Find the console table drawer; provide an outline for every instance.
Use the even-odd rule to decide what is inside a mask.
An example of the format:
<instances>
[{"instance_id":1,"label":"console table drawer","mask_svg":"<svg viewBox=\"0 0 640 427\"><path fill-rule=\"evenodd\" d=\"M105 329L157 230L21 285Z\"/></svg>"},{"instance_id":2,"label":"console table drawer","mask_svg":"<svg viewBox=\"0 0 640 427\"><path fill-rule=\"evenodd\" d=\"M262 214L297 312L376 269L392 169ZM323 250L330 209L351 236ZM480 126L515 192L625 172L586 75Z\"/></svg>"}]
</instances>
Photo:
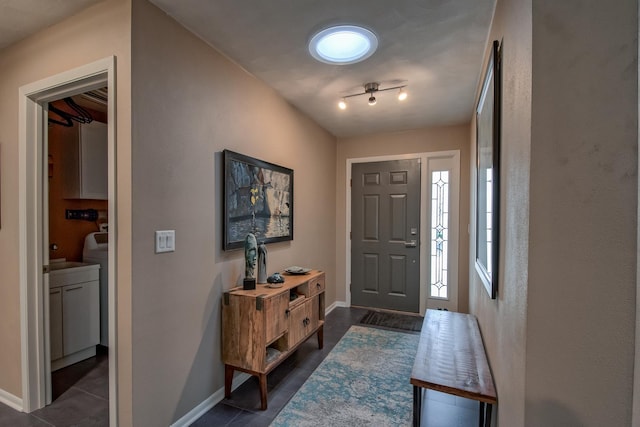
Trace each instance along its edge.
<instances>
[{"instance_id":1,"label":"console table drawer","mask_svg":"<svg viewBox=\"0 0 640 427\"><path fill-rule=\"evenodd\" d=\"M310 297L319 293L324 292L325 288L325 275L320 275L320 276L310 279L309 284L309 295Z\"/></svg>"}]
</instances>

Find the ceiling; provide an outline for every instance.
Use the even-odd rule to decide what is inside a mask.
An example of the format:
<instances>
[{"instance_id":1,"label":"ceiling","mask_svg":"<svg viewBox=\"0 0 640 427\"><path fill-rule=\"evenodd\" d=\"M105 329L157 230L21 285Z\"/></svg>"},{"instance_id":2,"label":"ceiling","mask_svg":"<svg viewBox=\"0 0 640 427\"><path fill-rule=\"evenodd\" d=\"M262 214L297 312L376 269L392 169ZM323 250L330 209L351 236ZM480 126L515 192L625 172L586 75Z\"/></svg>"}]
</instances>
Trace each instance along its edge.
<instances>
[{"instance_id":1,"label":"ceiling","mask_svg":"<svg viewBox=\"0 0 640 427\"><path fill-rule=\"evenodd\" d=\"M169 15L268 85L334 135L341 137L470 122L474 108L476 88L482 68L484 51L496 0L180 0L149 0ZM315 32L328 26L345 23L358 24L371 30L378 36L379 45L375 54L361 63L349 65L330 65L316 61L308 53L307 42ZM380 89L406 83L409 97L400 104L394 91L377 93L377 105L368 106L367 96L349 98L347 110L338 110L337 103L342 96L362 92L366 82L379 82Z\"/></svg>"},{"instance_id":2,"label":"ceiling","mask_svg":"<svg viewBox=\"0 0 640 427\"><path fill-rule=\"evenodd\" d=\"M476 88L483 65L483 55L496 0L180 0L149 0L184 26L271 87L287 100L333 134L342 137L470 122L474 108ZM99 0L0 0L0 49L83 9ZM362 25L378 35L379 45L375 54L363 62L349 65L330 65L316 61L308 54L307 41L317 31L328 26L345 23ZM363 84L376 81L382 88L407 84L408 99L399 103L395 91L379 92L376 106L368 106L366 96L349 98L347 110L338 110L337 103L342 96L363 92Z\"/></svg>"},{"instance_id":3,"label":"ceiling","mask_svg":"<svg viewBox=\"0 0 640 427\"><path fill-rule=\"evenodd\" d=\"M70 16L95 3L97 3L101 0L0 0L0 49L10 45L42 29L52 25Z\"/></svg>"}]
</instances>

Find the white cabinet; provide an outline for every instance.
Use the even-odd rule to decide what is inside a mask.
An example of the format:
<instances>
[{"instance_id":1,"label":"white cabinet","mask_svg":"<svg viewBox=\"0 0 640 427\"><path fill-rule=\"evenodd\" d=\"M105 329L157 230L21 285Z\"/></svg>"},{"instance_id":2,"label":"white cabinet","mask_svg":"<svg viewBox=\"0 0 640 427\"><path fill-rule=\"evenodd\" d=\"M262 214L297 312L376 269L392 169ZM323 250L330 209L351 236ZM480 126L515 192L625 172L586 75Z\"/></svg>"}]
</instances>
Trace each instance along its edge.
<instances>
[{"instance_id":1,"label":"white cabinet","mask_svg":"<svg viewBox=\"0 0 640 427\"><path fill-rule=\"evenodd\" d=\"M50 355L52 361L63 357L62 338L62 287L50 289L49 301L50 299Z\"/></svg>"},{"instance_id":2,"label":"white cabinet","mask_svg":"<svg viewBox=\"0 0 640 427\"><path fill-rule=\"evenodd\" d=\"M108 148L107 127L105 123L94 121L88 124L79 124L78 139L65 144L64 155L64 198L71 199L91 199L108 200L108 194Z\"/></svg>"},{"instance_id":3,"label":"white cabinet","mask_svg":"<svg viewBox=\"0 0 640 427\"><path fill-rule=\"evenodd\" d=\"M99 282L98 277L99 265L91 264L86 264L79 267L55 270L50 273L50 291L49 296L51 369L56 370L95 355L100 338L99 293Z\"/></svg>"},{"instance_id":4,"label":"white cabinet","mask_svg":"<svg viewBox=\"0 0 640 427\"><path fill-rule=\"evenodd\" d=\"M99 285L98 281L93 281L80 284L65 286L62 290L62 310L63 332L63 346L64 356L69 355L98 344L99 342Z\"/></svg>"}]
</instances>

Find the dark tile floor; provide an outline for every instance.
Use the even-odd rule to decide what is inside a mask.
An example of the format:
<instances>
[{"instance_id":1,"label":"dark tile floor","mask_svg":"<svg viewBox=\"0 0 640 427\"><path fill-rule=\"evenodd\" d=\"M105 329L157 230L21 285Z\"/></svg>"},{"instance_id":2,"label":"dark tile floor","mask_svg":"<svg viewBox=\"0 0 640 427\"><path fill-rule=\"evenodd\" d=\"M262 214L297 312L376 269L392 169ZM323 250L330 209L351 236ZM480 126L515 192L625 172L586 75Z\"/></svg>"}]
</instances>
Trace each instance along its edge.
<instances>
[{"instance_id":1,"label":"dark tile floor","mask_svg":"<svg viewBox=\"0 0 640 427\"><path fill-rule=\"evenodd\" d=\"M52 373L52 389L53 403L46 407L28 414L16 411L0 403L0 426L23 427L66 426L77 426L108 427L109 423L108 386L108 360L106 348L100 348L96 356Z\"/></svg>"},{"instance_id":2,"label":"dark tile floor","mask_svg":"<svg viewBox=\"0 0 640 427\"><path fill-rule=\"evenodd\" d=\"M269 374L267 379L268 399L268 408L264 411L260 411L260 399L258 382L256 378L252 377L231 393L231 398L223 400L197 420L191 427L217 426L215 427L248 426L255 427L268 426L320 363L325 358L346 332L352 324L358 324L360 319L366 314L367 310L358 308L336 308L326 316L324 330L324 345L322 350L318 350L317 340L313 337L303 344L286 360Z\"/></svg>"},{"instance_id":3,"label":"dark tile floor","mask_svg":"<svg viewBox=\"0 0 640 427\"><path fill-rule=\"evenodd\" d=\"M195 427L268 426L276 416L351 326L358 323L368 310L357 308L336 308L325 318L324 337L324 348L318 351L316 339L312 337L268 376L268 409L261 412L259 390L257 380L253 377L234 390L230 398L222 401L191 425ZM0 403L0 426L32 427L53 426L108 426L108 362L105 353L56 372L52 377L54 401L51 405L30 414L20 413ZM430 391L424 395L422 425L430 427L464 427L477 425L478 407L476 402Z\"/></svg>"},{"instance_id":4,"label":"dark tile floor","mask_svg":"<svg viewBox=\"0 0 640 427\"><path fill-rule=\"evenodd\" d=\"M254 376L234 391L229 399L224 399L195 422L191 427L217 427L246 426L257 427L268 426L311 374L352 325L358 324L361 318L367 313L367 309L353 308L336 308L325 318L324 339L324 348L318 351L316 339L311 338L268 376L268 409L264 411L259 410L260 400L258 383ZM429 390L424 396L422 422L422 426L435 427L464 427L477 426L479 409L477 402Z\"/></svg>"}]
</instances>

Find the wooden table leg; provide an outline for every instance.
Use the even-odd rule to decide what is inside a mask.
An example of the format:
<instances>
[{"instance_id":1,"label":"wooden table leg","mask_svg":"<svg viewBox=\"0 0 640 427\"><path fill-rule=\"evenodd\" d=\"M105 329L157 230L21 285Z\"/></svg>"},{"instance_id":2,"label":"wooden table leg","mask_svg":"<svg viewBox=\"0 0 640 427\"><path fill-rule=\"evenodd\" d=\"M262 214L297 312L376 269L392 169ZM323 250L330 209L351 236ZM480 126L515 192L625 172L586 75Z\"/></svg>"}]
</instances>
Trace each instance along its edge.
<instances>
[{"instance_id":1,"label":"wooden table leg","mask_svg":"<svg viewBox=\"0 0 640 427\"><path fill-rule=\"evenodd\" d=\"M225 364L225 398L230 398L231 394L231 390L234 371L233 367Z\"/></svg>"},{"instance_id":2,"label":"wooden table leg","mask_svg":"<svg viewBox=\"0 0 640 427\"><path fill-rule=\"evenodd\" d=\"M267 375L265 374L260 374L258 375L260 388L261 406L261 410L266 410L267 408Z\"/></svg>"},{"instance_id":3,"label":"wooden table leg","mask_svg":"<svg viewBox=\"0 0 640 427\"><path fill-rule=\"evenodd\" d=\"M318 345L319 349L323 349L323 326L324 325L320 326L317 332Z\"/></svg>"},{"instance_id":4,"label":"wooden table leg","mask_svg":"<svg viewBox=\"0 0 640 427\"><path fill-rule=\"evenodd\" d=\"M413 388L413 427L420 427L421 422L422 402L422 388L414 385Z\"/></svg>"}]
</instances>

